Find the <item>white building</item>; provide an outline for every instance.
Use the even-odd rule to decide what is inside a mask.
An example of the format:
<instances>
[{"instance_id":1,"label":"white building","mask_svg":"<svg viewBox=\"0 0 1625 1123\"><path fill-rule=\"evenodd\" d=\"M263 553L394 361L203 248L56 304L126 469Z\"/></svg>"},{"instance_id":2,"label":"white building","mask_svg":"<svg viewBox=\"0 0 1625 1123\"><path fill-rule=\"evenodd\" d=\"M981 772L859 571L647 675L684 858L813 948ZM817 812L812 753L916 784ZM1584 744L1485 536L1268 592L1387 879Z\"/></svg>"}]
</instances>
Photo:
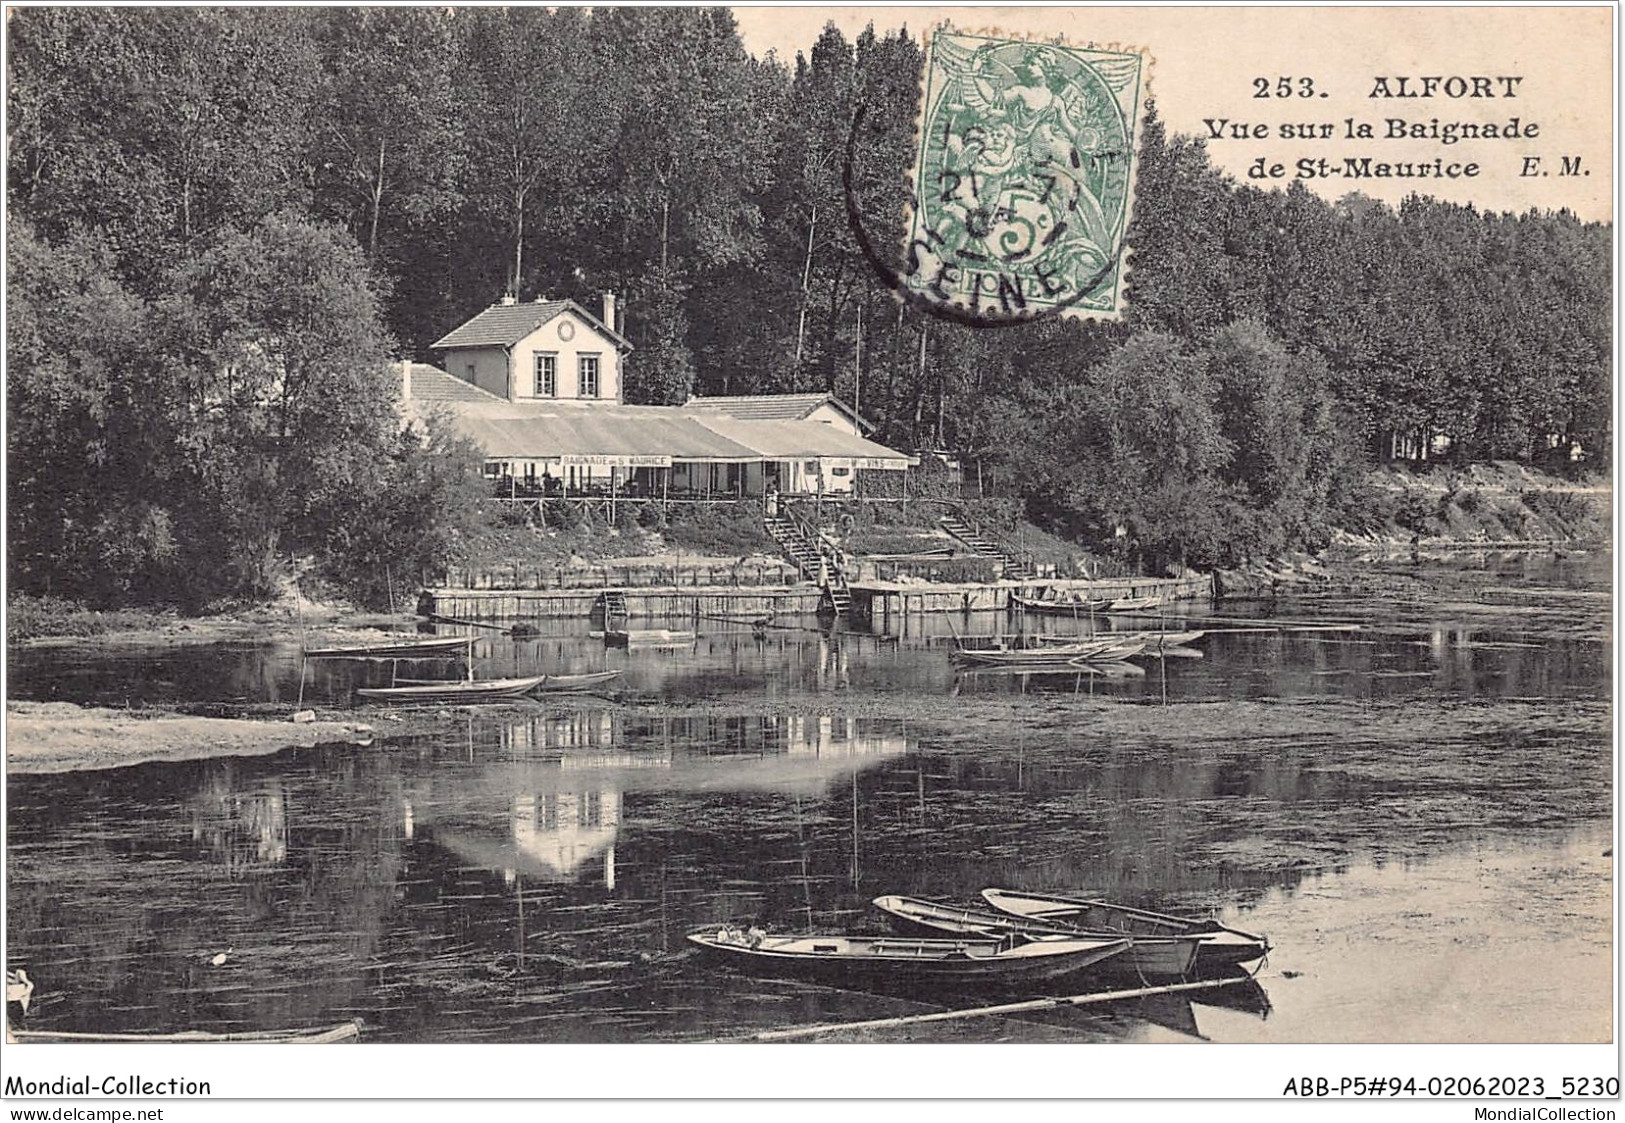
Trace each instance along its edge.
<instances>
[{"instance_id":1,"label":"white building","mask_svg":"<svg viewBox=\"0 0 1625 1123\"><path fill-rule=\"evenodd\" d=\"M487 309L434 344L445 352L445 369L417 363L401 363L403 404L412 413L445 410L458 430L484 449L488 477L506 479L513 494L638 494L654 497L756 497L773 490L784 494L835 495L855 493L860 470L904 471L917 460L866 438L872 426L832 394L758 395L693 399L683 406L625 406L622 361L631 345L607 324L614 319L613 297L605 297L605 320L594 317L573 301L505 302Z\"/></svg>"},{"instance_id":2,"label":"white building","mask_svg":"<svg viewBox=\"0 0 1625 1123\"><path fill-rule=\"evenodd\" d=\"M574 401L618 403L624 401L621 358L632 347L624 338L573 301L540 299L523 304L507 300L482 312L433 344L434 349L445 351L445 372L507 401ZM614 318L614 297L605 296L605 317Z\"/></svg>"}]
</instances>

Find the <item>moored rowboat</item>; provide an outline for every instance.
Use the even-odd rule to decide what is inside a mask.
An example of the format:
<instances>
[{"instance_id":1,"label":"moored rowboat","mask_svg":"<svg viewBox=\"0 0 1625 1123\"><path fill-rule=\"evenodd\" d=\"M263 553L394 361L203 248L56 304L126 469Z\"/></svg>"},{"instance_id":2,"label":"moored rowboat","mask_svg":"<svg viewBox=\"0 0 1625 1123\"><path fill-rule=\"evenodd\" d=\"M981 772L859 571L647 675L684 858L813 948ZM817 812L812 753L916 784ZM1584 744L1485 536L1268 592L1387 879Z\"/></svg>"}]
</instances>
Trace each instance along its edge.
<instances>
[{"instance_id":1,"label":"moored rowboat","mask_svg":"<svg viewBox=\"0 0 1625 1123\"><path fill-rule=\"evenodd\" d=\"M357 1019L329 1026L300 1029L215 1033L200 1031L187 1031L165 1034L130 1033L67 1032L24 1030L9 1030L9 1040L19 1043L273 1043L308 1044L336 1043L356 1040L360 1036L362 1023Z\"/></svg>"},{"instance_id":2,"label":"moored rowboat","mask_svg":"<svg viewBox=\"0 0 1625 1123\"><path fill-rule=\"evenodd\" d=\"M604 635L605 645L633 647L686 646L696 642L697 634L691 630L647 629L635 630L605 630Z\"/></svg>"},{"instance_id":3,"label":"moored rowboat","mask_svg":"<svg viewBox=\"0 0 1625 1123\"><path fill-rule=\"evenodd\" d=\"M1020 918L986 910L959 907L890 894L873 900L875 907L912 928L979 938L1007 938L1016 934L1042 940L1105 939L1130 939L1130 946L1101 969L1108 972L1150 977L1183 977L1195 966L1201 939L1183 934L1131 934L1119 931L1086 931L1075 925Z\"/></svg>"},{"instance_id":4,"label":"moored rowboat","mask_svg":"<svg viewBox=\"0 0 1625 1123\"><path fill-rule=\"evenodd\" d=\"M1198 937L1197 967L1202 970L1243 964L1263 957L1270 950L1267 938L1224 926L1215 920L1171 915L1096 900L986 888L981 894L991 907L1002 913L1051 926L1062 925L1065 929L1116 932L1132 935L1142 934L1184 935Z\"/></svg>"},{"instance_id":5,"label":"moored rowboat","mask_svg":"<svg viewBox=\"0 0 1625 1123\"><path fill-rule=\"evenodd\" d=\"M1070 617L1089 614L1103 610L1111 603L1108 599L1072 598L1045 599L1028 597L1012 593L1010 599L1012 604L1023 611L1040 614Z\"/></svg>"},{"instance_id":6,"label":"moored rowboat","mask_svg":"<svg viewBox=\"0 0 1625 1123\"><path fill-rule=\"evenodd\" d=\"M587 690L619 677L623 672L619 670L559 675L546 675L529 693L561 693ZM399 677L394 680L397 686L409 685L416 686L436 685L450 687L468 685L458 680L422 679Z\"/></svg>"},{"instance_id":7,"label":"moored rowboat","mask_svg":"<svg viewBox=\"0 0 1625 1123\"><path fill-rule=\"evenodd\" d=\"M531 692L536 693L560 693L587 690L617 678L623 673L620 669L597 672L544 676L543 681Z\"/></svg>"},{"instance_id":8,"label":"moored rowboat","mask_svg":"<svg viewBox=\"0 0 1625 1123\"><path fill-rule=\"evenodd\" d=\"M357 688L355 692L361 698L373 701L385 701L454 704L498 700L523 696L538 688L549 676L540 675L531 677L478 681L452 681L380 688Z\"/></svg>"},{"instance_id":9,"label":"moored rowboat","mask_svg":"<svg viewBox=\"0 0 1625 1123\"><path fill-rule=\"evenodd\" d=\"M27 1013L34 987L33 983L28 977L25 969L20 968L15 970L8 969L6 973L6 1002L18 1004L23 1013Z\"/></svg>"},{"instance_id":10,"label":"moored rowboat","mask_svg":"<svg viewBox=\"0 0 1625 1123\"><path fill-rule=\"evenodd\" d=\"M843 935L771 936L725 928L689 934L688 940L712 957L751 972L790 975L835 983L946 982L965 984L1025 982L1054 978L1089 969L1129 949L1130 941L1122 937L1033 939L1018 934L1000 939L916 939Z\"/></svg>"},{"instance_id":11,"label":"moored rowboat","mask_svg":"<svg viewBox=\"0 0 1625 1123\"><path fill-rule=\"evenodd\" d=\"M1140 678L1146 675L1144 668L1131 663L1119 661L1078 660L1069 662L1055 661L1051 662L997 666L977 665L965 665L956 668L956 674L964 676L988 675L1019 676L1034 678L1069 676L1075 679L1085 676L1105 678Z\"/></svg>"},{"instance_id":12,"label":"moored rowboat","mask_svg":"<svg viewBox=\"0 0 1625 1123\"><path fill-rule=\"evenodd\" d=\"M1190 644L1204 637L1207 632L1199 630L1184 631L1129 631L1106 633L1112 638L1121 642L1143 642L1147 649L1153 650ZM1037 637L1040 643L1062 646L1079 642L1079 638L1075 636L1042 635Z\"/></svg>"},{"instance_id":13,"label":"moored rowboat","mask_svg":"<svg viewBox=\"0 0 1625 1123\"><path fill-rule=\"evenodd\" d=\"M957 647L952 656L955 662L996 666L1014 666L1028 664L1052 665L1059 662L1115 661L1140 653L1144 646L1112 637L1029 647L975 648Z\"/></svg>"},{"instance_id":14,"label":"moored rowboat","mask_svg":"<svg viewBox=\"0 0 1625 1123\"><path fill-rule=\"evenodd\" d=\"M1123 661L1138 655L1144 651L1146 644L1141 640L1128 639L1111 642L1103 649L1086 656L1073 656L1071 661L1076 662L1095 661L1104 662ZM1063 647L1059 649L1064 651L1068 649Z\"/></svg>"}]
</instances>

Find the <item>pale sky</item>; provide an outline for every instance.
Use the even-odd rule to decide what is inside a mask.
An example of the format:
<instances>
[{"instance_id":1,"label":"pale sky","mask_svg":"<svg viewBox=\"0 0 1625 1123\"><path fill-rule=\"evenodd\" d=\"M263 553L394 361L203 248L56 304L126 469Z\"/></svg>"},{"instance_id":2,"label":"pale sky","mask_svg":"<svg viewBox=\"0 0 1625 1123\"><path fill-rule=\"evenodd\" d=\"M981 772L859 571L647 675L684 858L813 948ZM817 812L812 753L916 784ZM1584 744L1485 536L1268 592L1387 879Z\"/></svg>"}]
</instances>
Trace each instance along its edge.
<instances>
[{"instance_id":1,"label":"pale sky","mask_svg":"<svg viewBox=\"0 0 1625 1123\"><path fill-rule=\"evenodd\" d=\"M1333 200L1354 189L1394 203L1413 191L1497 211L1567 207L1588 220L1611 220L1613 209L1613 13L1609 7L1390 8L1220 7L741 7L733 9L746 47L758 56L774 49L787 63L809 48L830 20L851 40L871 21L881 33L905 25L916 37L945 19L958 31L1049 38L1062 35L1069 44L1142 48L1150 55L1150 92L1169 131L1209 137L1208 120L1224 123L1225 138L1207 141L1214 162L1243 182L1284 188L1296 175L1300 159L1343 167L1347 157L1457 165L1478 164L1478 175L1455 178L1305 178L1304 185ZM1461 140L1450 145L1432 137L1390 136L1396 120L1407 134L1461 123L1505 129L1516 119L1519 133L1536 126L1535 138ZM1381 77L1395 93L1402 75L1409 93L1423 77L1462 78L1430 98L1372 98ZM1451 98L1443 91L1484 89L1512 89L1516 96ZM1253 179L1246 174L1259 158L1284 170L1281 178ZM1280 139L1282 126L1315 125L1313 139ZM1371 127L1372 138L1349 138L1348 120ZM1292 98L1273 97L1281 78L1291 78ZM1299 97L1303 78L1311 78L1313 97ZM1238 124L1248 126L1245 140L1229 135ZM1262 77L1272 96L1256 97Z\"/></svg>"}]
</instances>

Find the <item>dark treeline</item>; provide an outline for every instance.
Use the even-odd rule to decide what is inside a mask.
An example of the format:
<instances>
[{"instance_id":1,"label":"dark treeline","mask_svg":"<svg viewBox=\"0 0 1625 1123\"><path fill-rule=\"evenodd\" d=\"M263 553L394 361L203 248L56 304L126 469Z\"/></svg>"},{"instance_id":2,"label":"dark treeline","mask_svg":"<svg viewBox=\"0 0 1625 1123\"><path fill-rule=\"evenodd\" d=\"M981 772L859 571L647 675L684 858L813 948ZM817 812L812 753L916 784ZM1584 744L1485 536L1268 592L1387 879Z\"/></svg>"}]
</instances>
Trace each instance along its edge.
<instances>
[{"instance_id":1,"label":"dark treeline","mask_svg":"<svg viewBox=\"0 0 1625 1123\"><path fill-rule=\"evenodd\" d=\"M1598 464L1610 441L1610 229L1562 212L1509 216L1413 197L1396 210L1355 194L1333 205L1300 188L1261 193L1214 170L1201 143L1166 135L1152 114L1141 136L1127 319L977 331L905 311L882 287L849 227L842 175L850 148L857 206L874 246L900 248L923 53L907 32L847 40L831 27L793 64L749 57L727 11L699 9L32 9L9 20L9 522L13 586L111 601L263 594L289 553L309 553L368 595L395 574L441 562L477 513L477 455L445 434L400 433L391 413L390 357L435 358L427 344L502 295L623 299L631 400L680 403L688 394L835 390L877 423L879 439L906 449L953 449L989 492L1017 496L1040 523L1148 565L1213 564L1323 540L1330 527L1367 518L1354 482L1366 456L1448 437L1452 456L1561 460L1579 446Z\"/></svg>"}]
</instances>

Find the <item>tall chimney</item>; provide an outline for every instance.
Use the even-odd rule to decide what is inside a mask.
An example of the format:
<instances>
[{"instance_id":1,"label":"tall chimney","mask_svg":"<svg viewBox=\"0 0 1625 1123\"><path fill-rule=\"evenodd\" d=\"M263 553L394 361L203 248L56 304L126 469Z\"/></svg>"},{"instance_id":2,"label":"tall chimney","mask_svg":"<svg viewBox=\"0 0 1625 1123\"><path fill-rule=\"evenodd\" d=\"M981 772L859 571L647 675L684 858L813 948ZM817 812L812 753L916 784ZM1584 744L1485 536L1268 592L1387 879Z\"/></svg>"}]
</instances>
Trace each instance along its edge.
<instances>
[{"instance_id":1,"label":"tall chimney","mask_svg":"<svg viewBox=\"0 0 1625 1123\"><path fill-rule=\"evenodd\" d=\"M610 331L618 331L615 320L616 312L616 296L611 292L606 292L603 297L603 323Z\"/></svg>"},{"instance_id":2,"label":"tall chimney","mask_svg":"<svg viewBox=\"0 0 1625 1123\"><path fill-rule=\"evenodd\" d=\"M505 292L501 298L500 303L501 306L512 306L516 304L516 296L511 292Z\"/></svg>"}]
</instances>

